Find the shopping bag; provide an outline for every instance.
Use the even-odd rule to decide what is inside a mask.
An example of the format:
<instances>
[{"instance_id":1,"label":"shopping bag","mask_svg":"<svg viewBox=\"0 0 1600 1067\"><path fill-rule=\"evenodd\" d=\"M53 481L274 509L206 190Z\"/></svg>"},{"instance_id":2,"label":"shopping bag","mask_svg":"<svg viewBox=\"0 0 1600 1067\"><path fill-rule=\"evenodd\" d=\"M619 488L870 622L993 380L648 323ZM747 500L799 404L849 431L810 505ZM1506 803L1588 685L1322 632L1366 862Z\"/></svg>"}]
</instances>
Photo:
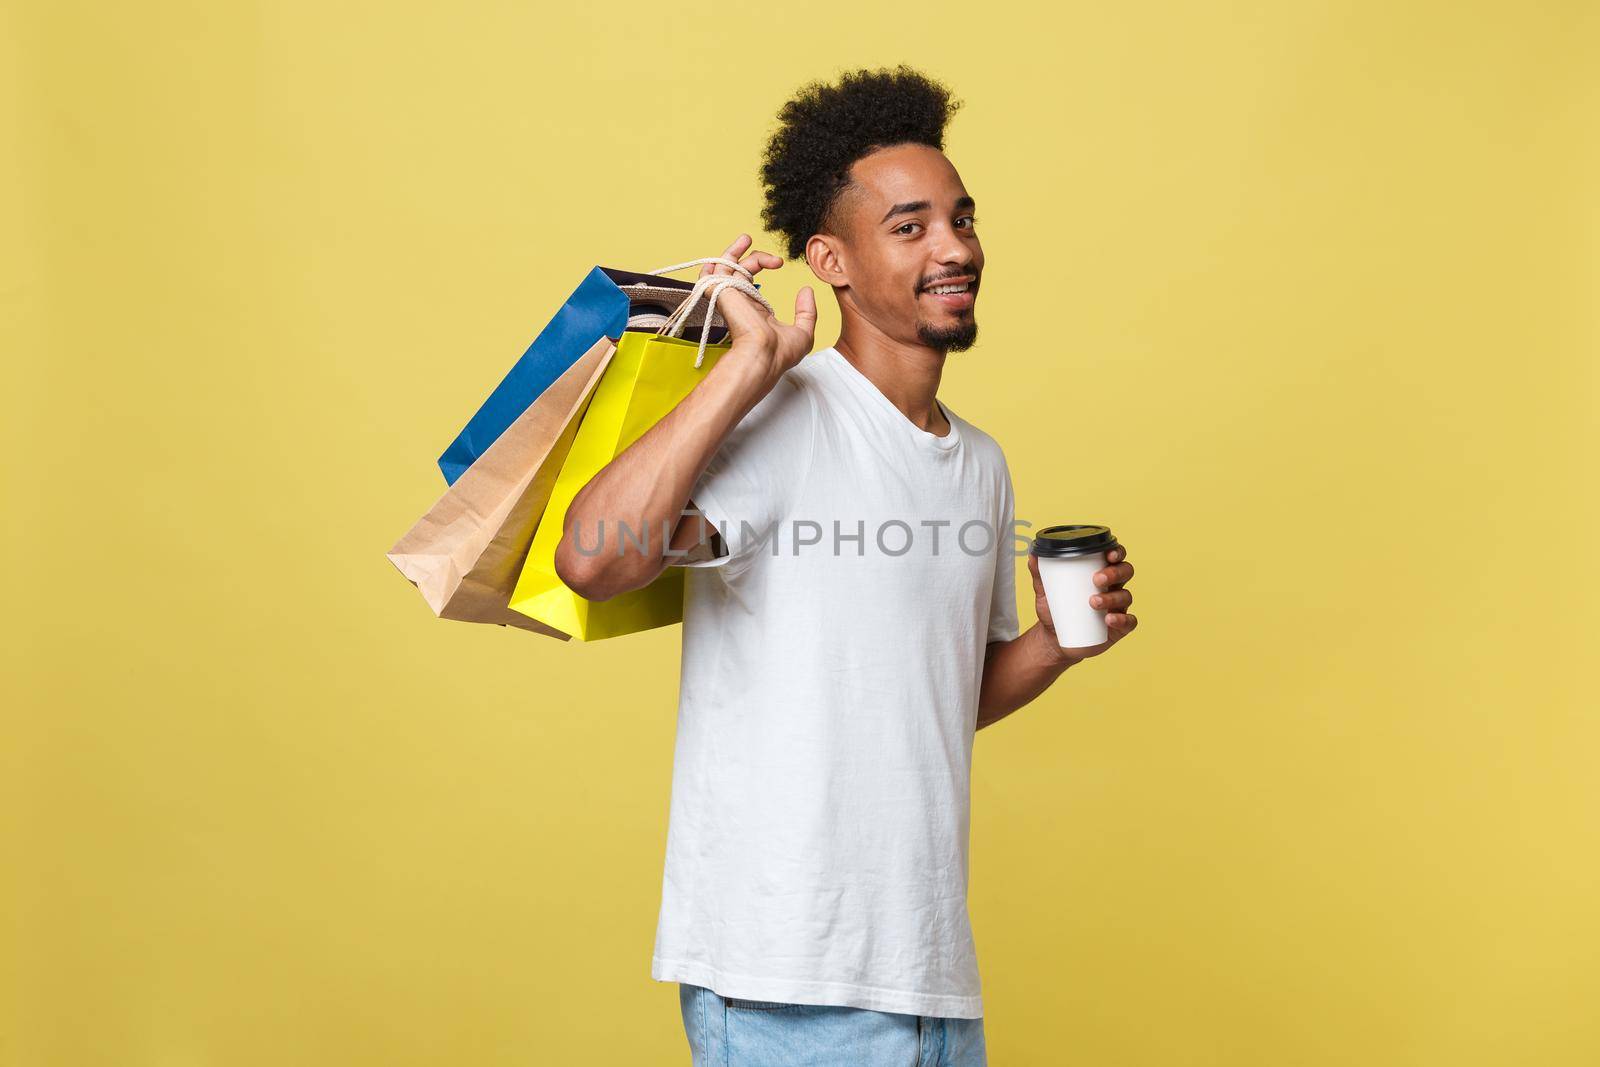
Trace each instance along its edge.
<instances>
[{"instance_id":1,"label":"shopping bag","mask_svg":"<svg viewBox=\"0 0 1600 1067\"><path fill-rule=\"evenodd\" d=\"M565 531L565 514L575 496L592 478L690 393L731 346L728 340L712 343L704 330L697 339L678 336L699 308L699 296L710 293L707 313L713 312L717 293L732 285L772 309L751 283L732 275L707 275L696 281L694 291L657 331L626 330L602 376L559 473L508 605L512 609L583 641L594 641L682 622L683 569L669 566L652 584L602 601L589 601L569 589L556 574L553 557ZM604 552L616 552L615 531L608 526ZM659 545L663 530L649 531L650 544ZM592 529L581 543L592 544L597 535ZM692 262L732 262L720 257ZM630 541L623 551L637 550Z\"/></svg>"},{"instance_id":2,"label":"shopping bag","mask_svg":"<svg viewBox=\"0 0 1600 1067\"><path fill-rule=\"evenodd\" d=\"M630 323L655 325L673 313L693 289L691 282L657 276L678 268L665 268L658 272L639 273L597 266L588 274L438 459L447 484L453 484L498 438L519 415L602 336L618 339ZM724 322L714 320L713 339L726 333Z\"/></svg>"},{"instance_id":3,"label":"shopping bag","mask_svg":"<svg viewBox=\"0 0 1600 1067\"><path fill-rule=\"evenodd\" d=\"M568 635L506 607L540 519L584 412L616 348L611 338L601 337L524 411L387 553L387 557L416 588L438 618L508 625L568 640Z\"/></svg>"}]
</instances>

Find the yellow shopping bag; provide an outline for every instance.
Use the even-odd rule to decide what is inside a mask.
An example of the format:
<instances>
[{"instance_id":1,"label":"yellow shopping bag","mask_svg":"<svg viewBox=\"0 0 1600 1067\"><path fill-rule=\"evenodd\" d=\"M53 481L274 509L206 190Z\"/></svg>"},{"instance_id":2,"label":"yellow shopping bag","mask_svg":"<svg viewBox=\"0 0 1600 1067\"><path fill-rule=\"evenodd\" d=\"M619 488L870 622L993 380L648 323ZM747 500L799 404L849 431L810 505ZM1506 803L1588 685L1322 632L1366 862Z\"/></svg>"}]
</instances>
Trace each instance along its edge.
<instances>
[{"instance_id":1,"label":"yellow shopping bag","mask_svg":"<svg viewBox=\"0 0 1600 1067\"><path fill-rule=\"evenodd\" d=\"M555 552L566 527L565 513L578 492L602 469L690 393L730 345L727 341L713 344L655 333L627 330L603 374L552 491L508 607L583 641L593 641L682 622L683 571L671 566L650 585L601 601L587 601L562 583L554 569ZM649 537L659 539L661 530L654 530Z\"/></svg>"},{"instance_id":2,"label":"yellow shopping bag","mask_svg":"<svg viewBox=\"0 0 1600 1067\"><path fill-rule=\"evenodd\" d=\"M649 274L664 274L701 263L722 263L738 273L701 275L688 295L654 333L635 329L625 330L585 412L537 528L508 607L584 642L613 637L682 622L684 580L681 568L669 567L650 585L595 603L570 590L555 573L554 555L566 528L566 512L578 492L601 470L687 396L731 346L729 339L709 344L719 294L731 286L773 311L752 280L751 272L731 258L712 257L660 268ZM690 325L697 325L698 340L678 336ZM663 531L654 530L648 536L659 539ZM710 298L702 309L702 295Z\"/></svg>"}]
</instances>

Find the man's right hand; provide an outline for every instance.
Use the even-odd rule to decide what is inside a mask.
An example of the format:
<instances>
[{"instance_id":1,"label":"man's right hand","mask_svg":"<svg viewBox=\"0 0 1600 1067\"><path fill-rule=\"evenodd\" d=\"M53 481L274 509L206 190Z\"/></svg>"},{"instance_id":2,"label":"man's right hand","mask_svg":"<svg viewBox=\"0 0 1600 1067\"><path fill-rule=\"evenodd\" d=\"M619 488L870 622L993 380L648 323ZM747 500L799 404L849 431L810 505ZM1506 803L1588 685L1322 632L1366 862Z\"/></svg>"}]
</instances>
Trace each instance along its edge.
<instances>
[{"instance_id":1,"label":"man's right hand","mask_svg":"<svg viewBox=\"0 0 1600 1067\"><path fill-rule=\"evenodd\" d=\"M809 285L797 292L793 323L785 324L750 296L729 286L718 295L717 306L728 326L731 348L717 363L755 363L768 389L812 350L817 318L816 296ZM753 243L749 234L741 234L721 256L740 263L753 277L763 268L780 269L785 262L781 257L764 251L745 252ZM731 275L735 273L729 266L713 263L702 266L701 275Z\"/></svg>"}]
</instances>

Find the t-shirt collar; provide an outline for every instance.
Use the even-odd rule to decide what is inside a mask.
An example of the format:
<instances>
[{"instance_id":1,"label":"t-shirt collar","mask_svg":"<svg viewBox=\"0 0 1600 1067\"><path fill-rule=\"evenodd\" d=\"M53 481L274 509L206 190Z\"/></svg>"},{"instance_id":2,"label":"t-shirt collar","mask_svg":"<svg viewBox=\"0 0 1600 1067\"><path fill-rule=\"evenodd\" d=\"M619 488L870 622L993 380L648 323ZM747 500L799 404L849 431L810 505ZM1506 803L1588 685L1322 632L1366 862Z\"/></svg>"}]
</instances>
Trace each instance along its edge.
<instances>
[{"instance_id":1,"label":"t-shirt collar","mask_svg":"<svg viewBox=\"0 0 1600 1067\"><path fill-rule=\"evenodd\" d=\"M961 434L957 418L943 402L936 397L935 402L944 413L950 425L950 433L940 437L917 426L866 376L834 347L830 347L823 355L828 356L838 368L843 377L872 402L883 409L921 445L934 450L947 451L954 449L960 444Z\"/></svg>"}]
</instances>

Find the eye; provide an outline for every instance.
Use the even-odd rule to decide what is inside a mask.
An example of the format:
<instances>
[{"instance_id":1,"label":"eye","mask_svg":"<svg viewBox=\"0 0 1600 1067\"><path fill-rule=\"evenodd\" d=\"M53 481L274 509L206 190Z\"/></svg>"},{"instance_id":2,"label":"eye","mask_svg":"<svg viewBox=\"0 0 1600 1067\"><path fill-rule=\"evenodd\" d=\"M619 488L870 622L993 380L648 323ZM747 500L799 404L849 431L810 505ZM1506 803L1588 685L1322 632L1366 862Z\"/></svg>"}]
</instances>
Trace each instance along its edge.
<instances>
[{"instance_id":1,"label":"eye","mask_svg":"<svg viewBox=\"0 0 1600 1067\"><path fill-rule=\"evenodd\" d=\"M909 222L896 228L896 233L903 233L910 227L921 225L913 222Z\"/></svg>"},{"instance_id":2,"label":"eye","mask_svg":"<svg viewBox=\"0 0 1600 1067\"><path fill-rule=\"evenodd\" d=\"M970 229L976 225L976 219L975 215L969 215L958 218L957 223L965 219L968 223L967 228Z\"/></svg>"}]
</instances>

